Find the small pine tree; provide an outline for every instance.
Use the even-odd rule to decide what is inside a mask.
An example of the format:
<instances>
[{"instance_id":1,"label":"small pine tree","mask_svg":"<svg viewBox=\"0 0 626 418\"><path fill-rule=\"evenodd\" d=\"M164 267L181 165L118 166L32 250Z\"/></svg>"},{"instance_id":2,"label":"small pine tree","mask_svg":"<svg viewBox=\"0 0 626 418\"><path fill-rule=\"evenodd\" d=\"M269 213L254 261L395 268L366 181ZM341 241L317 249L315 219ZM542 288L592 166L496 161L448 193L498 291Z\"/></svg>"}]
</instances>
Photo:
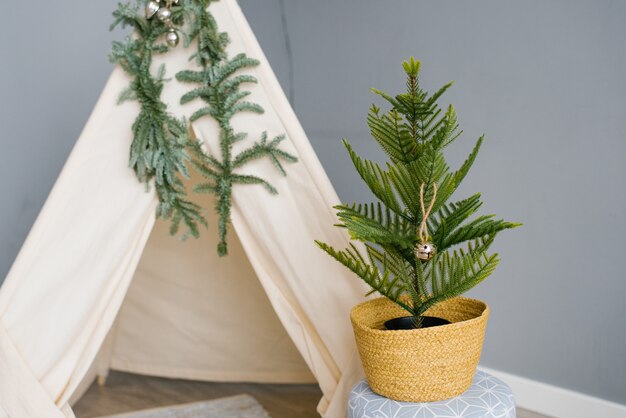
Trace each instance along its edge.
<instances>
[{"instance_id":1,"label":"small pine tree","mask_svg":"<svg viewBox=\"0 0 626 418\"><path fill-rule=\"evenodd\" d=\"M498 232L521 225L494 218L495 214L470 218L482 204L479 193L455 203L447 203L474 162L483 140L481 135L469 156L457 171L451 171L443 155L444 149L461 135L455 111L451 104L444 113L436 102L453 83L448 83L431 95L421 89L418 77L421 63L412 57L402 64L407 76L407 92L394 97L373 88L372 91L391 104L391 110L384 114L373 104L366 119L372 135L390 160L384 168L374 162L361 159L345 139L344 144L358 173L378 200L374 203L336 206L340 222L337 226L347 228L352 239L365 242L365 254L353 245L341 251L321 242L316 242L324 251L355 273L373 289L370 293L378 292L403 308L415 317L416 328L421 325L424 312L433 305L466 292L491 275L499 261L498 253L488 254L488 250ZM415 249L431 244L437 251L429 260L418 257Z\"/></svg>"}]
</instances>

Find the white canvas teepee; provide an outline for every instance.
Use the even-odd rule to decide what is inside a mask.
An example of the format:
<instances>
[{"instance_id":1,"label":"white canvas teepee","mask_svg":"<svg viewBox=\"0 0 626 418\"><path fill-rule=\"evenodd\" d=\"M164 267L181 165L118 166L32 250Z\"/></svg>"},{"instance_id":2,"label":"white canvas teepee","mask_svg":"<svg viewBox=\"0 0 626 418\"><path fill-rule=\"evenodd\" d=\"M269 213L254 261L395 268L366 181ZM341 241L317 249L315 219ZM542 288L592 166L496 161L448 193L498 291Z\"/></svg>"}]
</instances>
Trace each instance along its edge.
<instances>
[{"instance_id":1,"label":"white canvas teepee","mask_svg":"<svg viewBox=\"0 0 626 418\"><path fill-rule=\"evenodd\" d=\"M221 0L210 7L221 29L231 36L230 54L242 51L262 62L250 71L260 82L250 88L253 100L265 108L265 115L240 114L233 119L233 126L257 139L264 129L271 136L286 133L285 150L297 156L300 162L288 166L288 175L282 178L267 160L253 163L245 169L271 181L280 193L274 197L258 186L241 186L234 189L230 256L217 258L215 225L198 240L182 243L167 235L167 226L155 221L155 197L137 181L127 162L131 134L130 127L138 110L135 103L116 106L116 97L129 81L121 69L115 69L87 124L0 291L0 417L72 417L71 404L97 374L104 377L110 368L160 376L225 381L290 382L318 381L324 396L317 409L327 418L345 417L347 391L361 374L348 317L349 308L362 298L363 288L345 269L314 246L315 238L343 248L349 239L340 229L330 227L336 221L331 207L339 201L242 13L234 0ZM168 82L163 96L175 114L191 114L193 104L182 106L177 103L185 87ZM211 151L216 151L216 128L208 118L193 125L195 132ZM192 64L188 60L188 51L179 48L165 57L170 75Z\"/></svg>"}]
</instances>

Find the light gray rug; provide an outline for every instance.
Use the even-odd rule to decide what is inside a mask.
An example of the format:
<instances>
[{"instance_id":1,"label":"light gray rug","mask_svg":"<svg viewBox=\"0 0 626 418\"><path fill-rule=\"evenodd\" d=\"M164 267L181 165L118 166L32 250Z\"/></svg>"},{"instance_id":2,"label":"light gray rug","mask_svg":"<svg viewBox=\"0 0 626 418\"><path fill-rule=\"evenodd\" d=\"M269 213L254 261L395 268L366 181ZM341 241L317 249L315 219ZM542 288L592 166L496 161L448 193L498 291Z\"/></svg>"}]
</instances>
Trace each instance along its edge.
<instances>
[{"instance_id":1,"label":"light gray rug","mask_svg":"<svg viewBox=\"0 0 626 418\"><path fill-rule=\"evenodd\" d=\"M149 409L116 415L109 415L98 418L270 418L269 414L262 407L253 397L244 394L231 397L221 398L208 401L197 402L174 406Z\"/></svg>"}]
</instances>

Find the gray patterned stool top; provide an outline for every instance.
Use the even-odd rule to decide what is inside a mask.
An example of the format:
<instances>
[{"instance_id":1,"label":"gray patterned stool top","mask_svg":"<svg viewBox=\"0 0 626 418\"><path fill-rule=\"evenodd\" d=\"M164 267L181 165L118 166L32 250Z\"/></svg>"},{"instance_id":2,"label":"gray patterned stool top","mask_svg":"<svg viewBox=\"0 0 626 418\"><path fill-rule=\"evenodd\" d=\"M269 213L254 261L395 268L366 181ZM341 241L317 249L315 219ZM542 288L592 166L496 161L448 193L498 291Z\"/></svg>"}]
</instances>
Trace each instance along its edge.
<instances>
[{"instance_id":1,"label":"gray patterned stool top","mask_svg":"<svg viewBox=\"0 0 626 418\"><path fill-rule=\"evenodd\" d=\"M477 371L470 388L458 397L439 402L419 403L402 402L385 398L373 392L365 380L360 381L352 390L349 397L348 410L348 418L491 418L515 418L516 414L514 396L510 388L502 381L482 371Z\"/></svg>"}]
</instances>

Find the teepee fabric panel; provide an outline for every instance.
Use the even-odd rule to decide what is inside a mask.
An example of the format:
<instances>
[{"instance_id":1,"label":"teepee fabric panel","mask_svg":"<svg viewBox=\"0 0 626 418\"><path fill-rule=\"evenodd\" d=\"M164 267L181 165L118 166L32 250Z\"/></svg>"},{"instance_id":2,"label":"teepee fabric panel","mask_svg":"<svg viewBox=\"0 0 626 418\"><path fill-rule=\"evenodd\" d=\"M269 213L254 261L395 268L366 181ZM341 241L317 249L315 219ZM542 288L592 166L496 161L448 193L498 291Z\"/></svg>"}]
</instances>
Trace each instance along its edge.
<instances>
[{"instance_id":1,"label":"teepee fabric panel","mask_svg":"<svg viewBox=\"0 0 626 418\"><path fill-rule=\"evenodd\" d=\"M109 81L0 291L0 326L4 328L3 347L8 347L20 356L25 367L21 377L31 375L53 403L62 407L82 378L97 352L119 309L154 221L155 198L137 182L127 164L129 129L137 110L134 104L115 106L117 96L128 80L121 70L116 69ZM38 414L21 415L18 411L27 405L41 405L28 387L21 387L18 380L4 384L7 377L2 370L2 406L10 416L52 416L43 410ZM6 348L0 354L4 361L13 363Z\"/></svg>"},{"instance_id":2,"label":"teepee fabric panel","mask_svg":"<svg viewBox=\"0 0 626 418\"><path fill-rule=\"evenodd\" d=\"M167 222L157 221L145 249L113 331L113 351L110 363L112 369L159 376L214 381L281 383L311 383L315 380L275 313L236 235L232 233L229 238L229 256L220 258L215 251L218 239L214 230L205 231L200 238L183 243L169 236ZM205 195L198 203L211 209L213 202L212 197ZM218 217L211 211L207 211L209 224L214 227Z\"/></svg>"},{"instance_id":3,"label":"teepee fabric panel","mask_svg":"<svg viewBox=\"0 0 626 418\"><path fill-rule=\"evenodd\" d=\"M2 324L0 324L0 370L2 374L0 380L0 418L48 416L52 418L62 418L66 416L60 411L34 375L30 372L29 368L17 350Z\"/></svg>"}]
</instances>

